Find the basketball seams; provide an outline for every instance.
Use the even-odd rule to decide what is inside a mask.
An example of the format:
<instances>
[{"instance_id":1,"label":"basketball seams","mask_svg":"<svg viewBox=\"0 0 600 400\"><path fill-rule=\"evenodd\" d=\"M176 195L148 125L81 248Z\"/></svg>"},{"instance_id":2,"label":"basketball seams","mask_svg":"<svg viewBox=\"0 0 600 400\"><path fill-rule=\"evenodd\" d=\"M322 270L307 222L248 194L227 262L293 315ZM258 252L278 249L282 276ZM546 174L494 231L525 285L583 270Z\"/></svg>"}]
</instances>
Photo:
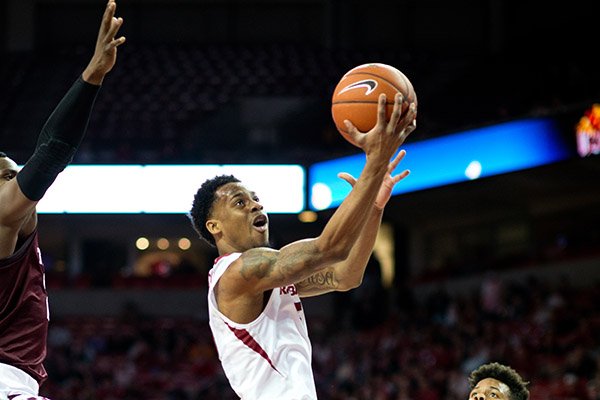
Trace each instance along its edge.
<instances>
[{"instance_id":1,"label":"basketball seams","mask_svg":"<svg viewBox=\"0 0 600 400\"><path fill-rule=\"evenodd\" d=\"M403 94L405 98L402 107L402 113L408 108L408 103L416 102L416 94L410 80L400 71L392 67L381 64L374 65L366 64L345 73L336 86L331 101L331 110L336 128L346 140L353 144L348 132L343 123L343 119L349 119L359 131L364 132L370 130L377 121L375 116L379 101L377 96L372 93L377 86L378 93L386 93L388 98L385 104L388 117L394 108L394 92ZM367 92L362 96L352 91L340 93L344 88L350 88L353 84L356 88L364 86ZM378 82L379 86L372 85L370 81Z\"/></svg>"},{"instance_id":2,"label":"basketball seams","mask_svg":"<svg viewBox=\"0 0 600 400\"><path fill-rule=\"evenodd\" d=\"M343 104L378 104L378 100L345 100L343 101L336 101L332 102L332 105ZM386 105L394 105L394 102L392 102L386 101Z\"/></svg>"},{"instance_id":3,"label":"basketball seams","mask_svg":"<svg viewBox=\"0 0 600 400\"><path fill-rule=\"evenodd\" d=\"M371 72L357 71L356 72L350 73L345 75L344 78L360 74L366 75L379 78L380 79L388 84L398 91L402 93L411 91L410 90L410 88L406 83L405 77L401 74L397 74L402 78L402 82L405 84L406 88L405 90L401 90L403 89L397 87L395 83L387 79L380 75Z\"/></svg>"},{"instance_id":4,"label":"basketball seams","mask_svg":"<svg viewBox=\"0 0 600 400\"><path fill-rule=\"evenodd\" d=\"M402 74L400 74L400 77L407 88L406 90L407 94L408 92L407 99L404 100L411 101L409 100L412 96L412 94L413 90L411 88L412 85L409 85L408 79Z\"/></svg>"},{"instance_id":5,"label":"basketball seams","mask_svg":"<svg viewBox=\"0 0 600 400\"><path fill-rule=\"evenodd\" d=\"M367 105L376 106L373 108L375 112L379 101L343 101L339 102L332 103L332 112L335 105L341 105L339 106L356 104L357 105L364 105L369 104ZM349 132L345 128L343 124L338 125L338 121L333 120L337 129L342 133L349 134ZM388 112L391 112L390 108L394 106L394 102L386 102L386 107ZM358 128L360 124L359 120L352 123L358 123L358 125L354 125Z\"/></svg>"}]
</instances>

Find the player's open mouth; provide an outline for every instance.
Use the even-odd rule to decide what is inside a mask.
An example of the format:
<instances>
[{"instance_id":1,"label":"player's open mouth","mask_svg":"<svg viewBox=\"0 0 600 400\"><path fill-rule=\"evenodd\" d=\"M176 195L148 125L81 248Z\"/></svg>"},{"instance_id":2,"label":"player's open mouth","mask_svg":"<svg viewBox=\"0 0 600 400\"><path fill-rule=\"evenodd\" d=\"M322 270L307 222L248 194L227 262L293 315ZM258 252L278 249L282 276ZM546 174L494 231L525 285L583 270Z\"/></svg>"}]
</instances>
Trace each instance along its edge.
<instances>
[{"instance_id":1,"label":"player's open mouth","mask_svg":"<svg viewBox=\"0 0 600 400\"><path fill-rule=\"evenodd\" d=\"M254 218L253 225L257 231L261 232L265 232L267 230L268 226L268 219L266 215L262 214Z\"/></svg>"}]
</instances>

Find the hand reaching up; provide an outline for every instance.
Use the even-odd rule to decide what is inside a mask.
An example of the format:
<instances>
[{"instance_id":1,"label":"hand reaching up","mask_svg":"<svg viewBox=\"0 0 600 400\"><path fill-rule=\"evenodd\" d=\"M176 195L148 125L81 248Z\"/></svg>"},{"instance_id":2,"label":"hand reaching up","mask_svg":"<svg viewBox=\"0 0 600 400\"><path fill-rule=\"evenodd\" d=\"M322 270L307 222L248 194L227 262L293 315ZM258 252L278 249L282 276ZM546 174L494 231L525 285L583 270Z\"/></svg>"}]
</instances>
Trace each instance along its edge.
<instances>
[{"instance_id":1,"label":"hand reaching up","mask_svg":"<svg viewBox=\"0 0 600 400\"><path fill-rule=\"evenodd\" d=\"M376 159L380 163L381 167L385 167L400 145L404 143L409 134L416 129L416 117L417 111L415 103L411 103L403 113L402 111L404 99L401 93L397 93L394 102L393 110L388 122L386 115L387 104L386 95L382 93L379 97L378 101L378 114L377 123L374 128L367 132L360 132L350 121L346 120L345 123L350 141L362 149L366 153L367 159Z\"/></svg>"},{"instance_id":2,"label":"hand reaching up","mask_svg":"<svg viewBox=\"0 0 600 400\"><path fill-rule=\"evenodd\" d=\"M375 201L375 207L382 210L390 199L394 186L410 174L410 170L405 170L396 175L392 175L393 172L402 160L406 154L406 150L401 150L391 162L389 163L386 175L385 175ZM353 187L357 180L350 174L343 172L337 176L349 183Z\"/></svg>"},{"instance_id":3,"label":"hand reaching up","mask_svg":"<svg viewBox=\"0 0 600 400\"><path fill-rule=\"evenodd\" d=\"M82 74L83 79L89 83L99 85L101 84L105 75L112 69L116 62L117 52L117 47L121 45L126 41L124 36L114 39L123 23L123 18L115 18L116 4L115 0L109 0L104 13L98 35L94 54L90 62Z\"/></svg>"}]
</instances>

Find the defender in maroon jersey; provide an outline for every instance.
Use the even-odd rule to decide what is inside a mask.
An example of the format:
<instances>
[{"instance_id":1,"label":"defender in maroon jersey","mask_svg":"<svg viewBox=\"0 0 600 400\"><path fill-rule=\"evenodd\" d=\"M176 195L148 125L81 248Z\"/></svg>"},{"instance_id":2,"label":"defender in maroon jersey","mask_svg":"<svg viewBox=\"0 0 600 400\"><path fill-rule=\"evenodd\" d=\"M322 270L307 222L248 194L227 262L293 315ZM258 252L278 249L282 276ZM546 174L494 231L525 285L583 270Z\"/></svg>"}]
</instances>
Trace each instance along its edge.
<instances>
[{"instance_id":1,"label":"defender in maroon jersey","mask_svg":"<svg viewBox=\"0 0 600 400\"><path fill-rule=\"evenodd\" d=\"M35 151L19 172L16 163L0 152L0 399L20 400L45 399L38 396L39 387L48 377L43 365L46 354L46 342L49 319L47 295L44 279L44 268L38 242L36 205L59 174L71 161L84 136L96 96L105 76L113 67L116 61L117 47L125 42L125 37L114 38L123 22L122 18L115 18L116 2L109 0L104 13L95 48L91 61L58 105L45 124L39 136Z\"/></svg>"}]
</instances>

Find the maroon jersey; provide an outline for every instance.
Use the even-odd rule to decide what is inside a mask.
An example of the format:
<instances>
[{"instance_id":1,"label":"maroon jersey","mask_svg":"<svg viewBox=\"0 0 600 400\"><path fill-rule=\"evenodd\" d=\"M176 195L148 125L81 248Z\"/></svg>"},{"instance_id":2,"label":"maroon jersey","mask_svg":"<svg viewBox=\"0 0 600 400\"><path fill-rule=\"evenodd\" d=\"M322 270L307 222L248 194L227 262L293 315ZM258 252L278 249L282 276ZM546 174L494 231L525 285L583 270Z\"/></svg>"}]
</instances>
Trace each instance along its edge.
<instances>
[{"instance_id":1,"label":"maroon jersey","mask_svg":"<svg viewBox=\"0 0 600 400\"><path fill-rule=\"evenodd\" d=\"M26 372L34 378L40 385L48 376L42 363L46 355L46 345L48 326L48 311L47 294L44 278L44 267L41 260L41 255L38 245L38 237L37 230L19 244L17 251L11 256L0 260L0 363L9 364Z\"/></svg>"}]
</instances>

